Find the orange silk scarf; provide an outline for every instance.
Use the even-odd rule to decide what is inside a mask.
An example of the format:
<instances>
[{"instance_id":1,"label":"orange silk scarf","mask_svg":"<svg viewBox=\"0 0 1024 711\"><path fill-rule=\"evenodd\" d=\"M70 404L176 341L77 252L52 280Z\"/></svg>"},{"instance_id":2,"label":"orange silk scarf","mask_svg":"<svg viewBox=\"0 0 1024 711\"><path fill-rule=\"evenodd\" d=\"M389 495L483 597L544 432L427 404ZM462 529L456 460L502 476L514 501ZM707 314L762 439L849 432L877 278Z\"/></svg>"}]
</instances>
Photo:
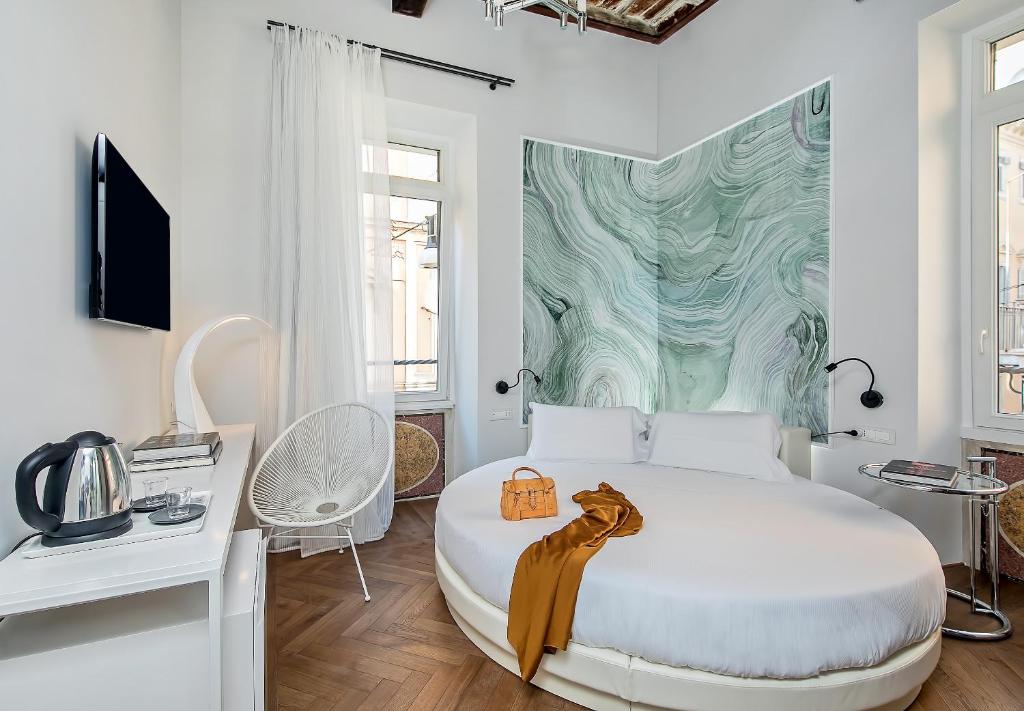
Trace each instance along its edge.
<instances>
[{"instance_id":1,"label":"orange silk scarf","mask_svg":"<svg viewBox=\"0 0 1024 711\"><path fill-rule=\"evenodd\" d=\"M559 530L530 545L519 557L513 579L508 614L507 639L517 653L522 679L528 682L535 675L544 654L566 649L570 637L577 596L585 565L604 545L608 538L634 535L642 529L643 517L625 496L606 483L601 483L596 491L582 491L573 496L573 501L581 505L584 514Z\"/></svg>"}]
</instances>

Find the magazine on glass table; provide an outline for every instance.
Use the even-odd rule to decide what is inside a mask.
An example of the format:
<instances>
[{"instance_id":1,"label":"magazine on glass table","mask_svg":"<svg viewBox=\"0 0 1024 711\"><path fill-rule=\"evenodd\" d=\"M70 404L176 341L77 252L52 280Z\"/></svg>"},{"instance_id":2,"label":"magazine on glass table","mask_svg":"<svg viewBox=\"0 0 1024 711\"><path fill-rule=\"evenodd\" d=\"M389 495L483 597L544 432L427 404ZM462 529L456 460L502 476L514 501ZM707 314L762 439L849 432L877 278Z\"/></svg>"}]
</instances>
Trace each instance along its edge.
<instances>
[{"instance_id":1,"label":"magazine on glass table","mask_svg":"<svg viewBox=\"0 0 1024 711\"><path fill-rule=\"evenodd\" d=\"M892 460L881 469L880 477L889 481L931 485L950 486L956 481L958 474L957 468L952 466L922 462L902 460Z\"/></svg>"}]
</instances>

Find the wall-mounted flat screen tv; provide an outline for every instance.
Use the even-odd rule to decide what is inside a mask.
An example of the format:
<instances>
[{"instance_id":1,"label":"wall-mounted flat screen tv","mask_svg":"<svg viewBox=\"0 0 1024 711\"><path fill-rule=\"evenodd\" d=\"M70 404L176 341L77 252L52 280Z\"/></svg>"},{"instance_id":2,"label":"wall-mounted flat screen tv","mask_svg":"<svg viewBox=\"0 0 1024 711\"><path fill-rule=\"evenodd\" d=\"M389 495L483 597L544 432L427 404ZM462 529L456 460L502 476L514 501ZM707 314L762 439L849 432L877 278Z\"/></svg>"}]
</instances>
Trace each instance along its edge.
<instances>
[{"instance_id":1,"label":"wall-mounted flat screen tv","mask_svg":"<svg viewBox=\"0 0 1024 711\"><path fill-rule=\"evenodd\" d=\"M100 132L95 139L92 161L92 267L90 291L90 316L94 318L153 329L170 331L171 272L170 257L170 220L168 214L105 135Z\"/></svg>"}]
</instances>

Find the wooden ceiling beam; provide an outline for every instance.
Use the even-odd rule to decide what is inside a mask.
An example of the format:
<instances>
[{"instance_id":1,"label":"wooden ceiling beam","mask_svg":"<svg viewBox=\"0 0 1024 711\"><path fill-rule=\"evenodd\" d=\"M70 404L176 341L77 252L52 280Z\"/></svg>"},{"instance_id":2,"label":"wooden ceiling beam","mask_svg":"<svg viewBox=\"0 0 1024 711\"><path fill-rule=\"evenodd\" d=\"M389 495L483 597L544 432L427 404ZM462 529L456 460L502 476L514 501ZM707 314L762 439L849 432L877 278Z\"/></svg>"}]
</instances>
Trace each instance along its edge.
<instances>
[{"instance_id":1,"label":"wooden ceiling beam","mask_svg":"<svg viewBox=\"0 0 1024 711\"><path fill-rule=\"evenodd\" d=\"M691 22L717 2L717 0L706 0L699 5L686 5L682 7L659 27L656 32L646 32L590 17L587 24L588 29L594 29L654 44L660 44ZM666 3L661 0L649 0L643 4L645 13L654 10L652 16L665 7ZM534 6L526 9L530 12L548 17L557 18L558 14L544 6Z\"/></svg>"},{"instance_id":2,"label":"wooden ceiling beam","mask_svg":"<svg viewBox=\"0 0 1024 711\"><path fill-rule=\"evenodd\" d=\"M400 14L417 18L421 18L427 4L428 0L392 0L392 9L393 13Z\"/></svg>"},{"instance_id":3,"label":"wooden ceiling beam","mask_svg":"<svg viewBox=\"0 0 1024 711\"><path fill-rule=\"evenodd\" d=\"M635 30L607 23L589 18L587 24L587 30L598 30L650 43L658 44L658 37ZM559 18L557 13L544 6L533 6L525 9L528 12L552 18ZM570 24L574 24L575 20L570 17L569 20Z\"/></svg>"},{"instance_id":4,"label":"wooden ceiling beam","mask_svg":"<svg viewBox=\"0 0 1024 711\"><path fill-rule=\"evenodd\" d=\"M706 11L719 0L706 0L699 5L681 9L669 24L659 34L658 44L662 43Z\"/></svg>"}]
</instances>

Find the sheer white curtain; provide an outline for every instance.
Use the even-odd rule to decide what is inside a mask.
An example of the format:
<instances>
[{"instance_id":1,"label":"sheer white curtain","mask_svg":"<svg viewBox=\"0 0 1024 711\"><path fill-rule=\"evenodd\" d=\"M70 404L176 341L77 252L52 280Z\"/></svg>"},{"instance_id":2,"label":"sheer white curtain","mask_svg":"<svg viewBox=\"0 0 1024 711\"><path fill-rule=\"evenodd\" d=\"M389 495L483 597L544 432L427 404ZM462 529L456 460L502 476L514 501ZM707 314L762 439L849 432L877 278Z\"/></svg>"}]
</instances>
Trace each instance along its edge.
<instances>
[{"instance_id":1,"label":"sheer white curtain","mask_svg":"<svg viewBox=\"0 0 1024 711\"><path fill-rule=\"evenodd\" d=\"M355 401L377 408L390 421L394 420L391 257L385 104L379 52L331 35L307 29L274 28L262 262L265 316L274 328L274 336L264 340L261 350L262 415L259 446L264 450L287 426L306 413L328 404ZM353 536L358 543L380 539L390 525L394 500L393 472L376 501L356 515ZM328 540L302 540L303 556L338 545ZM320 529L308 534L337 533Z\"/></svg>"}]
</instances>

